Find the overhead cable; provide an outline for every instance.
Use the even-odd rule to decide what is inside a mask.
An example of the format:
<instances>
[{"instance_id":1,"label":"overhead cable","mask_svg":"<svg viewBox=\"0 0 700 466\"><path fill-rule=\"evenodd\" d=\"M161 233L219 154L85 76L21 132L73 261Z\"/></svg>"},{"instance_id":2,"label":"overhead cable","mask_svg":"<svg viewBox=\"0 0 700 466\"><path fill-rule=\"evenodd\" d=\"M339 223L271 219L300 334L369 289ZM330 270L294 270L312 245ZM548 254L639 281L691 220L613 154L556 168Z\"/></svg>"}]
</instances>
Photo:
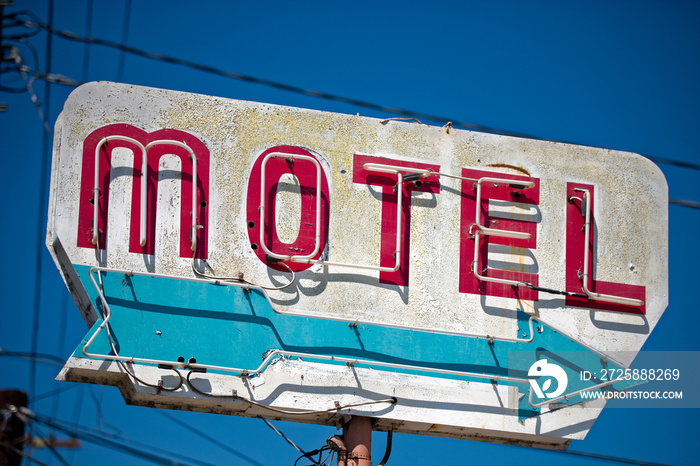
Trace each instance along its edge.
<instances>
[{"instance_id":1,"label":"overhead cable","mask_svg":"<svg viewBox=\"0 0 700 466\"><path fill-rule=\"evenodd\" d=\"M282 432L275 427L266 419L261 417L260 419L264 421L267 426L269 427L280 436L289 444L305 456L307 455L307 452L302 449L291 440Z\"/></svg>"},{"instance_id":2,"label":"overhead cable","mask_svg":"<svg viewBox=\"0 0 700 466\"><path fill-rule=\"evenodd\" d=\"M52 140L50 126L47 120L50 116L51 85L44 86L44 100L42 109L36 100L36 96L31 88L31 80L27 80L27 85L32 95L42 120L44 131L42 135L42 147L39 192L37 214L37 240L35 244L40 244L42 239L44 220L47 215L47 206L45 201L48 197L48 185L51 163L51 144ZM35 256L34 277L35 281L34 286L33 317L31 339L31 352L36 353L38 348L41 307L43 260L42 248L37 248ZM50 75L52 62L52 48L53 40L51 34L47 34L46 43L45 72ZM35 394L36 382L36 365L33 361L30 368L29 387L30 404ZM53 25L54 9L54 0L49 0L48 7L49 28Z\"/></svg>"},{"instance_id":3,"label":"overhead cable","mask_svg":"<svg viewBox=\"0 0 700 466\"><path fill-rule=\"evenodd\" d=\"M201 71L229 78L263 85L281 90L328 100L338 101L365 108L403 115L412 120L424 119L461 127L468 129L495 134L563 143L569 143L565 141L535 137L525 133L517 132L481 125L458 121L444 117L400 108L381 105L361 100L303 88L266 79L229 71L187 60L150 52L103 39L79 36L71 32L57 29L44 23L32 13L24 11L13 14L13 17L26 14L34 20L22 22L27 28L39 27L65 39L91 44L95 44L109 47L146 58L192 68ZM33 76L47 81L69 86L76 86L82 83L60 75L50 74L45 75L35 71L31 71ZM644 155L648 159L656 163L667 164L687 169L700 170L700 165L694 163ZM691 208L700 208L696 202L674 199L670 199L669 203Z\"/></svg>"},{"instance_id":4,"label":"overhead cable","mask_svg":"<svg viewBox=\"0 0 700 466\"><path fill-rule=\"evenodd\" d=\"M657 163L661 163L676 166L683 168L687 168L696 170L700 170L700 164L697 164L688 162L669 159L665 158L655 157L646 157Z\"/></svg>"},{"instance_id":5,"label":"overhead cable","mask_svg":"<svg viewBox=\"0 0 700 466\"><path fill-rule=\"evenodd\" d=\"M451 121L453 126L459 126L473 130L497 134L534 139L540 139L533 136L487 126L458 121L440 116L377 104L357 99L319 91L311 90L271 80L233 72L187 60L150 52L115 42L97 38L79 36L69 31L60 30L42 22L37 16L29 11L13 13L12 17L23 15L31 16L32 20L24 23L26 27L31 28L37 26L51 33L63 38L74 41L106 46L129 53L151 59L188 67L213 74L229 78L263 85L277 89L304 95L351 104L355 106L402 115L412 118L428 120L443 123Z\"/></svg>"},{"instance_id":6,"label":"overhead cable","mask_svg":"<svg viewBox=\"0 0 700 466\"><path fill-rule=\"evenodd\" d=\"M5 441L0 441L0 446L8 449L12 451L23 458L27 459L27 460L40 465L41 466L51 466L47 464L34 458L10 443Z\"/></svg>"},{"instance_id":7,"label":"overhead cable","mask_svg":"<svg viewBox=\"0 0 700 466\"><path fill-rule=\"evenodd\" d=\"M667 466L666 464L626 458L613 456L602 454L588 452L567 450L565 451L550 450L553 452L559 453L563 455L579 456L580 457L611 462L615 463L626 464L641 466Z\"/></svg>"},{"instance_id":8,"label":"overhead cable","mask_svg":"<svg viewBox=\"0 0 700 466\"><path fill-rule=\"evenodd\" d=\"M156 412L164 417L186 429L198 436L228 452L249 463L258 466L263 466L263 464L222 442L189 424L182 421L164 410L157 409Z\"/></svg>"},{"instance_id":9,"label":"overhead cable","mask_svg":"<svg viewBox=\"0 0 700 466\"><path fill-rule=\"evenodd\" d=\"M35 403L43 399L50 398L57 395L61 394L72 389L80 387L80 384L65 384L60 388L56 389L49 392L46 392L35 396L33 402Z\"/></svg>"},{"instance_id":10,"label":"overhead cable","mask_svg":"<svg viewBox=\"0 0 700 466\"><path fill-rule=\"evenodd\" d=\"M80 432L86 432L94 434L98 436L103 436L122 444L128 444L148 451L155 452L165 455L176 455L171 449L158 448L151 443L145 443L129 439L119 434L115 434L104 431L100 429L95 429L72 422L46 416L49 420L62 425L67 428ZM180 454L176 454L180 460L187 461L194 465L207 466L211 466L211 464L198 459L184 456ZM82 384L76 384L80 386Z\"/></svg>"},{"instance_id":11,"label":"overhead cable","mask_svg":"<svg viewBox=\"0 0 700 466\"><path fill-rule=\"evenodd\" d=\"M94 434L86 430L81 430L74 428L67 427L58 421L36 413L25 408L19 408L21 414L34 421L70 436L82 440L117 451L157 464L168 466L185 466L188 464L176 460L157 455L148 450L136 448L126 445L122 442L113 440L102 434ZM172 456L182 457L182 456L172 451ZM210 466L198 460L198 464Z\"/></svg>"},{"instance_id":12,"label":"overhead cable","mask_svg":"<svg viewBox=\"0 0 700 466\"><path fill-rule=\"evenodd\" d=\"M678 199L669 199L669 204L673 204L678 205L689 208L698 209L700 209L700 203L693 201Z\"/></svg>"},{"instance_id":13,"label":"overhead cable","mask_svg":"<svg viewBox=\"0 0 700 466\"><path fill-rule=\"evenodd\" d=\"M7 351L1 348L0 349L0 356L21 358L22 359L33 360L39 363L54 365L58 366L63 367L64 363L63 359L53 355L44 353L25 352L13 351Z\"/></svg>"},{"instance_id":14,"label":"overhead cable","mask_svg":"<svg viewBox=\"0 0 700 466\"><path fill-rule=\"evenodd\" d=\"M113 48L142 57L187 67L224 77L262 85L285 91L318 98L346 103L360 107L402 115L412 120L424 119L450 125L478 131L509 136L563 143L570 143L560 140L537 137L526 133L513 131L482 125L459 121L445 117L401 108L382 105L362 100L299 87L267 79L229 71L192 61L154 53L115 42L97 38L79 36L69 31L65 31L54 28L44 23L30 11L16 13L12 16L27 15L34 19L23 23L27 28L39 27L53 34L66 39L91 44L95 44ZM689 169L700 170L700 165L692 163L645 155L645 157L657 163L669 164Z\"/></svg>"},{"instance_id":15,"label":"overhead cable","mask_svg":"<svg viewBox=\"0 0 700 466\"><path fill-rule=\"evenodd\" d=\"M34 425L33 428L34 432L34 436L40 441L42 445L45 445L57 460L64 466L70 466L69 464L58 451L50 440L50 437L48 437L42 433L38 426Z\"/></svg>"}]
</instances>

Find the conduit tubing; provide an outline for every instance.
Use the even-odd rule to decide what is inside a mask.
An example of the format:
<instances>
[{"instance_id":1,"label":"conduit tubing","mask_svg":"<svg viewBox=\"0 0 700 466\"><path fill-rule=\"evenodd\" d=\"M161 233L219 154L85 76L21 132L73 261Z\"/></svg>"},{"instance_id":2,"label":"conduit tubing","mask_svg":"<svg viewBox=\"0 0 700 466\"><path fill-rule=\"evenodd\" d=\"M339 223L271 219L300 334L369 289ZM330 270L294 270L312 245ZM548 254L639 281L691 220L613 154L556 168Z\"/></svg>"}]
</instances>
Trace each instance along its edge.
<instances>
[{"instance_id":1,"label":"conduit tubing","mask_svg":"<svg viewBox=\"0 0 700 466\"><path fill-rule=\"evenodd\" d=\"M99 198L98 193L102 190L99 187L100 161L99 152L103 145L109 141L114 140L118 140L132 143L141 149L142 157L145 164L146 156L146 148L138 141L129 137L117 135L113 135L102 138L98 143L95 150L95 165L94 178L93 201L93 207L92 244L97 246L98 242L99 226L98 220L99 216ZM142 214L140 235L141 245L145 244L145 208L146 182L145 171L142 171L141 196L142 200L141 213Z\"/></svg>"},{"instance_id":2,"label":"conduit tubing","mask_svg":"<svg viewBox=\"0 0 700 466\"><path fill-rule=\"evenodd\" d=\"M633 306L640 306L644 304L644 301L637 299L599 293L593 292L589 289L589 281L590 277L589 266L590 240L591 221L590 216L591 207L590 196L590 190L583 188L577 188L573 189L583 193L583 198L582 207L585 211L585 239L584 260L583 273L580 278L583 290L589 299L593 300Z\"/></svg>"},{"instance_id":3,"label":"conduit tubing","mask_svg":"<svg viewBox=\"0 0 700 466\"><path fill-rule=\"evenodd\" d=\"M501 183L509 185L516 184L521 189L534 187L535 183L531 181L529 182L519 182L516 180L509 180L496 178L484 177L478 180L476 184L476 209L475 222L477 228L485 235L489 235L520 239L531 239L531 234L527 233L489 228L481 224L481 195L482 183L486 182Z\"/></svg>"},{"instance_id":4,"label":"conduit tubing","mask_svg":"<svg viewBox=\"0 0 700 466\"><path fill-rule=\"evenodd\" d=\"M100 163L99 152L103 145L109 141L116 140L132 143L141 149L142 163L140 191L141 191L140 228L140 234L139 243L143 248L147 239L147 198L147 154L149 149L154 146L163 144L172 145L183 148L188 151L193 166L192 197L192 210L191 214L192 222L192 226L190 236L190 248L195 253L197 242L196 229L201 228L197 223L197 158L192 149L184 143L173 140L159 140L153 141L145 146L135 139L126 136L116 135L103 137L97 145L95 151L95 164L93 197L93 229L92 244L97 246L99 230L98 226L99 210L99 198L98 194L101 190L99 187L99 171Z\"/></svg>"},{"instance_id":5,"label":"conduit tubing","mask_svg":"<svg viewBox=\"0 0 700 466\"><path fill-rule=\"evenodd\" d=\"M516 287L522 286L532 288L534 285L530 283L513 280L488 277L480 274L478 268L478 263L480 240L480 235L486 235L519 239L527 239L531 238L531 234L523 232L517 232L513 231L489 228L481 224L481 195L482 183L486 182L501 183L509 185L516 184L519 189L529 188L534 186L535 182L517 182L517 180L510 180L486 177L481 177L476 183L476 203L475 224L476 230L475 234L474 259L472 263L472 269L473 273L478 280L510 285Z\"/></svg>"},{"instance_id":6,"label":"conduit tubing","mask_svg":"<svg viewBox=\"0 0 700 466\"><path fill-rule=\"evenodd\" d=\"M267 155L263 160L261 164L261 180L259 217L260 229L259 243L266 254L273 258L285 261L296 258L300 261L303 259L309 259L318 253L320 246L321 212L321 200L322 196L321 187L322 177L320 163L313 157L304 155L274 152ZM264 240L265 224L266 198L266 166L269 160L276 157L281 157L292 160L296 159L309 161L313 163L316 169L316 216L315 221L316 227L315 234L314 247L313 251L309 254L301 256L282 255L275 253L267 248Z\"/></svg>"}]
</instances>

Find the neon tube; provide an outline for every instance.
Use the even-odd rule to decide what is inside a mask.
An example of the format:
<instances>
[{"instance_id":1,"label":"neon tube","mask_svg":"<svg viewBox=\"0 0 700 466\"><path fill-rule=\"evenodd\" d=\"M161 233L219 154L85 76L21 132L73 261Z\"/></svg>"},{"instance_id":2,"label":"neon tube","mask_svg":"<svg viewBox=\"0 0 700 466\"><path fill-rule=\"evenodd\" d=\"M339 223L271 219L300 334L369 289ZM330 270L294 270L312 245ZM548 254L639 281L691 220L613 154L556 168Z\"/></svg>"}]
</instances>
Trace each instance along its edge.
<instances>
[{"instance_id":1,"label":"neon tube","mask_svg":"<svg viewBox=\"0 0 700 466\"><path fill-rule=\"evenodd\" d=\"M583 273L580 278L582 283L582 287L585 294L592 300L607 302L633 306L640 306L644 304L644 301L637 299L592 292L589 288L589 275L590 230L591 228L590 209L590 193L588 189L582 188L573 189L583 193L583 207L585 210L585 239L584 262L584 268Z\"/></svg>"}]
</instances>

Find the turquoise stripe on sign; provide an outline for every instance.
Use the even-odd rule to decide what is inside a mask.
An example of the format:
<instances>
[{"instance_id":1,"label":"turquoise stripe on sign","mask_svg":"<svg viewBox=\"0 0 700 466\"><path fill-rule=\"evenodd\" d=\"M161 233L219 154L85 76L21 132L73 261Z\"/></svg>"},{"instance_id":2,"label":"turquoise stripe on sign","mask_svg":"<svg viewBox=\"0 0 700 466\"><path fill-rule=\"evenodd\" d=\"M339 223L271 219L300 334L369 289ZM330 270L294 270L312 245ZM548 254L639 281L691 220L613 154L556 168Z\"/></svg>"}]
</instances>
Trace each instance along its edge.
<instances>
[{"instance_id":1,"label":"turquoise stripe on sign","mask_svg":"<svg viewBox=\"0 0 700 466\"><path fill-rule=\"evenodd\" d=\"M102 271L104 292L112 312L110 325L119 356L171 361L196 359L197 364L254 370L258 368L269 350L278 349L284 351L362 360L376 370L486 383L517 384L523 393L530 389L528 382L500 381L429 370L484 374L488 376L527 379L530 366L540 359L546 358L563 366L569 375L568 393L593 385L597 381L581 381L577 370L596 371L602 365L600 356L534 319L534 335L530 335L529 315L518 312L519 337L533 340L528 342L510 342L389 327L376 324L357 324L333 320L275 313L261 291L195 281ZM75 265L76 270L98 312L103 312L99 296L89 278L90 267ZM90 354L114 354L104 330L88 349ZM102 322L100 318L75 352L74 357L84 357L82 350ZM321 363L340 364L344 362L305 357ZM403 367L385 367L376 363L395 364ZM565 352L567 356L565 362L555 356ZM573 397L567 403L582 401Z\"/></svg>"}]
</instances>

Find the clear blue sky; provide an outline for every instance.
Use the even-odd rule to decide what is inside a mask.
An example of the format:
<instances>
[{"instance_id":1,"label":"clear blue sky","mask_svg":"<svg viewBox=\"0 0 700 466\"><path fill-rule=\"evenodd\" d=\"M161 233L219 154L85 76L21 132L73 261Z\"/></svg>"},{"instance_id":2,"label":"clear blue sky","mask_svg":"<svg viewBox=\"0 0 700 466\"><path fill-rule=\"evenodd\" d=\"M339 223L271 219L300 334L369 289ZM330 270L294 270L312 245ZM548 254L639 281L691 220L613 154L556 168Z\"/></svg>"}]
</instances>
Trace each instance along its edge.
<instances>
[{"instance_id":1,"label":"clear blue sky","mask_svg":"<svg viewBox=\"0 0 700 466\"><path fill-rule=\"evenodd\" d=\"M689 1L477 2L356 1L352 2L202 1L132 2L126 44L133 47L296 86L529 135L698 164L700 160L700 2ZM2 191L0 347L8 351L31 351L34 299L38 292L40 308L38 351L68 357L87 330L44 246L46 191L42 190L43 128L30 94L0 92L0 102L8 104L8 111L0 114L0 152L5 163ZM298 453L260 420L171 411L166 414L228 446L228 452L152 409L126 406L116 389L54 382L58 367L41 364L37 368L35 397L68 387L62 394L40 398L33 406L37 412L177 452L213 464L292 465ZM393 115L208 74L204 72L54 37L50 71L78 81L107 80L246 100L380 117ZM699 464L697 409L605 409L585 440L572 443L571 450L671 464ZM697 287L700 210L672 204L669 208L670 267L670 305L643 349L650 351L700 350L694 293ZM597 460L518 448L449 439L396 435L390 464L442 464L518 462L522 464L597 464ZM126 1L55 0L54 27L81 35L122 42ZM659 164L668 179L670 198L700 202L698 170ZM60 450L70 464L151 464L86 442L79 451ZM321 447L334 428L277 422L277 426L305 450ZM0 388L13 387L30 390L30 363L0 356ZM16 43L27 66L46 72L46 32L25 39L36 48L37 64L27 43ZM45 108L51 128L71 88L53 83ZM19 1L5 13L28 10L47 22L48 1ZM1 86L24 89L25 82L19 73L2 73ZM31 455L48 464L61 464L48 450L34 450ZM385 434L375 432L375 464L382 458ZM39 99L44 100L46 83L39 78L32 86ZM11 28L4 35L26 32L24 28ZM91 22L85 12L93 5Z\"/></svg>"}]
</instances>

